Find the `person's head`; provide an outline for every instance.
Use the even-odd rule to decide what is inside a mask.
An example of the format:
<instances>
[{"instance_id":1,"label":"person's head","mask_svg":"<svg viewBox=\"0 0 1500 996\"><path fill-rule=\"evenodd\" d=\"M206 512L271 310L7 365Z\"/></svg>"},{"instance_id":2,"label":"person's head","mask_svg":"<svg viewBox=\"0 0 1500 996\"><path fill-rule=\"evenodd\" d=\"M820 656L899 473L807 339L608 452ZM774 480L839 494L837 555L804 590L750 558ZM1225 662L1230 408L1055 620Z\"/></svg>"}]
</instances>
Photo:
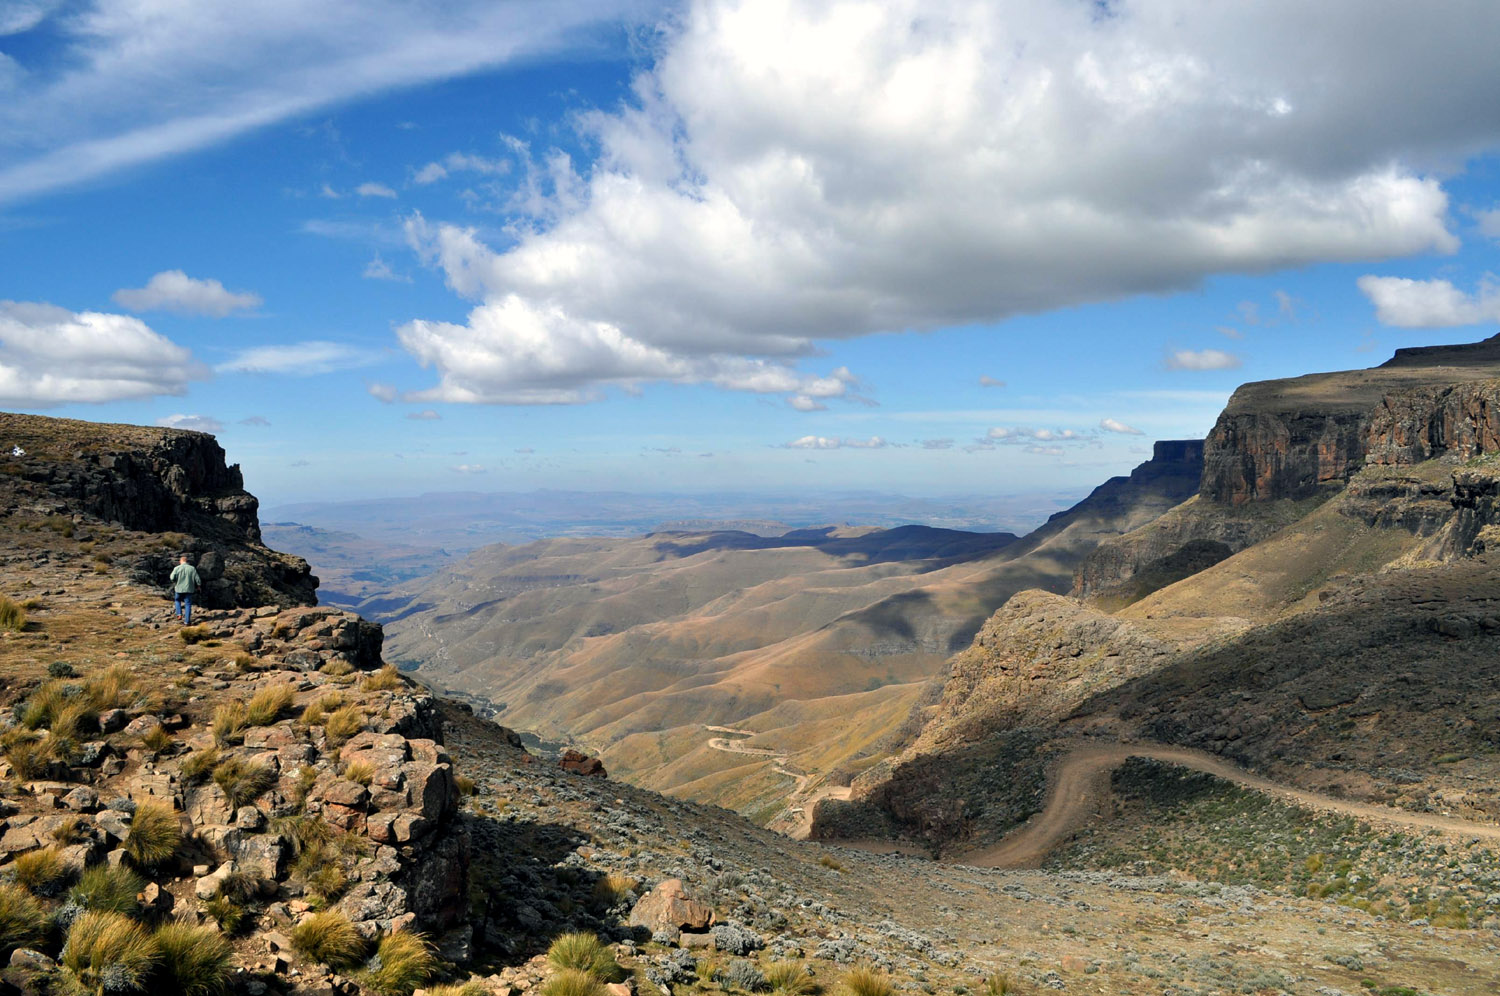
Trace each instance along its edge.
<instances>
[{"instance_id":1,"label":"person's head","mask_svg":"<svg viewBox=\"0 0 1500 996\"><path fill-rule=\"evenodd\" d=\"M179 563L183 564L187 564L189 560L188 554L182 554L179 559Z\"/></svg>"}]
</instances>

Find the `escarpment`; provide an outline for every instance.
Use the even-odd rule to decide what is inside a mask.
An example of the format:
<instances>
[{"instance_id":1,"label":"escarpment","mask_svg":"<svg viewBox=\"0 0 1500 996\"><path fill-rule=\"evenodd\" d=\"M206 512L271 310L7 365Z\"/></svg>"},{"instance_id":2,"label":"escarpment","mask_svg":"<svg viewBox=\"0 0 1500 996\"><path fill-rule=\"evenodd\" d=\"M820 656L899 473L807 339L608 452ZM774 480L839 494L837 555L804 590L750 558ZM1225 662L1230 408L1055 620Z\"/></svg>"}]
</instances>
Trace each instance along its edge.
<instances>
[{"instance_id":1,"label":"escarpment","mask_svg":"<svg viewBox=\"0 0 1500 996\"><path fill-rule=\"evenodd\" d=\"M208 608L315 604L317 582L304 559L268 549L262 542L256 497L245 491L239 466L226 463L225 452L210 434L183 430L93 423L0 412L0 469L11 486L0 492L0 514L27 514L59 528L57 516L70 519L69 529L88 529L90 523L106 523L162 540L134 553L134 577L143 583L162 583L181 552L192 556L204 584L198 602Z\"/></svg>"}]
</instances>

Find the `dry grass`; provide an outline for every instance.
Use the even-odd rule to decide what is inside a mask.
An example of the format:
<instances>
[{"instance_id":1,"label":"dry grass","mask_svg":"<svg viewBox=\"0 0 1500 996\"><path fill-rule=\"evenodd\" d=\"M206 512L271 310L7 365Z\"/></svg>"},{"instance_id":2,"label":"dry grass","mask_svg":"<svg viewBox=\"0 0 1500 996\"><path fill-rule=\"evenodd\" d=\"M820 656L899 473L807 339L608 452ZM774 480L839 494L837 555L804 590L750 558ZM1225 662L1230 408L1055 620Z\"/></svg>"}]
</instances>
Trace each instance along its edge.
<instances>
[{"instance_id":1,"label":"dry grass","mask_svg":"<svg viewBox=\"0 0 1500 996\"><path fill-rule=\"evenodd\" d=\"M363 710L353 704L339 708L328 715L323 725L326 736L334 743L341 743L363 730L365 722Z\"/></svg>"},{"instance_id":2,"label":"dry grass","mask_svg":"<svg viewBox=\"0 0 1500 996\"><path fill-rule=\"evenodd\" d=\"M155 941L143 927L122 914L111 912L87 911L78 916L73 924L62 952L61 963L71 982L87 993L104 994L142 989L147 979L160 961L160 952Z\"/></svg>"},{"instance_id":3,"label":"dry grass","mask_svg":"<svg viewBox=\"0 0 1500 996\"><path fill-rule=\"evenodd\" d=\"M220 754L217 747L195 750L181 762L180 771L184 781L188 784L196 784L207 780L220 761Z\"/></svg>"},{"instance_id":4,"label":"dry grass","mask_svg":"<svg viewBox=\"0 0 1500 996\"><path fill-rule=\"evenodd\" d=\"M311 914L292 930L291 939L295 948L306 957L336 970L349 969L363 960L367 945L349 918L335 910Z\"/></svg>"},{"instance_id":5,"label":"dry grass","mask_svg":"<svg viewBox=\"0 0 1500 996\"><path fill-rule=\"evenodd\" d=\"M36 895L49 897L59 895L71 874L58 847L52 846L23 854L15 858L11 867L17 883Z\"/></svg>"},{"instance_id":6,"label":"dry grass","mask_svg":"<svg viewBox=\"0 0 1500 996\"><path fill-rule=\"evenodd\" d=\"M143 878L127 867L102 864L85 869L77 884L69 891L69 901L87 910L114 912L131 916L138 910L137 895L146 884Z\"/></svg>"},{"instance_id":7,"label":"dry grass","mask_svg":"<svg viewBox=\"0 0 1500 996\"><path fill-rule=\"evenodd\" d=\"M171 992L191 996L214 996L227 990L233 969L231 962L233 950L218 932L208 926L195 926L179 921L172 921L157 929L154 939L161 954L160 974L171 983Z\"/></svg>"},{"instance_id":8,"label":"dry grass","mask_svg":"<svg viewBox=\"0 0 1500 996\"><path fill-rule=\"evenodd\" d=\"M326 720L328 714L344 705L345 701L343 694L339 692L331 692L322 696L305 706L300 718L301 723L307 726L322 725Z\"/></svg>"},{"instance_id":9,"label":"dry grass","mask_svg":"<svg viewBox=\"0 0 1500 996\"><path fill-rule=\"evenodd\" d=\"M232 808L237 809L252 802L276 784L276 774L268 767L239 758L230 758L218 764L213 773L213 780L224 793Z\"/></svg>"},{"instance_id":10,"label":"dry grass","mask_svg":"<svg viewBox=\"0 0 1500 996\"><path fill-rule=\"evenodd\" d=\"M59 844L64 846L82 841L87 835L87 826L81 816L73 815L64 818L53 830L51 836Z\"/></svg>"},{"instance_id":11,"label":"dry grass","mask_svg":"<svg viewBox=\"0 0 1500 996\"><path fill-rule=\"evenodd\" d=\"M893 996L894 989L890 976L870 965L860 965L845 973L841 981L844 990L852 996Z\"/></svg>"},{"instance_id":12,"label":"dry grass","mask_svg":"<svg viewBox=\"0 0 1500 996\"><path fill-rule=\"evenodd\" d=\"M372 762L357 760L348 763L344 768L343 777L348 780L367 787L372 783L376 770Z\"/></svg>"},{"instance_id":13,"label":"dry grass","mask_svg":"<svg viewBox=\"0 0 1500 996\"><path fill-rule=\"evenodd\" d=\"M19 604L7 597L0 596L0 631L20 632L25 630L28 620L26 610Z\"/></svg>"},{"instance_id":14,"label":"dry grass","mask_svg":"<svg viewBox=\"0 0 1500 996\"><path fill-rule=\"evenodd\" d=\"M365 984L383 996L408 996L416 988L429 980L436 971L439 963L429 944L422 935L398 930L383 937L379 943L374 961L378 961L378 967L372 969L362 977Z\"/></svg>"},{"instance_id":15,"label":"dry grass","mask_svg":"<svg viewBox=\"0 0 1500 996\"><path fill-rule=\"evenodd\" d=\"M201 625L185 627L178 631L178 635L184 644L194 645L210 639L211 633L207 626Z\"/></svg>"},{"instance_id":16,"label":"dry grass","mask_svg":"<svg viewBox=\"0 0 1500 996\"><path fill-rule=\"evenodd\" d=\"M561 970L574 970L587 973L599 982L618 982L623 976L623 971L617 963L608 947L594 934L583 932L562 934L554 940L547 952L547 961L554 967Z\"/></svg>"},{"instance_id":17,"label":"dry grass","mask_svg":"<svg viewBox=\"0 0 1500 996\"><path fill-rule=\"evenodd\" d=\"M595 881L592 892L595 903L606 910L623 901L638 885L637 879L618 873L611 873L601 877Z\"/></svg>"},{"instance_id":18,"label":"dry grass","mask_svg":"<svg viewBox=\"0 0 1500 996\"><path fill-rule=\"evenodd\" d=\"M433 987L428 987L426 991L429 996L489 996L491 990L482 983L472 980L464 983L444 985Z\"/></svg>"},{"instance_id":19,"label":"dry grass","mask_svg":"<svg viewBox=\"0 0 1500 996\"><path fill-rule=\"evenodd\" d=\"M100 711L117 708L125 708L135 703L138 697L129 668L116 664L89 678L84 684L84 693L91 705Z\"/></svg>"},{"instance_id":20,"label":"dry grass","mask_svg":"<svg viewBox=\"0 0 1500 996\"><path fill-rule=\"evenodd\" d=\"M788 996L808 996L817 991L817 984L807 971L804 963L800 961L779 961L768 965L764 971L766 981L772 992Z\"/></svg>"},{"instance_id":21,"label":"dry grass","mask_svg":"<svg viewBox=\"0 0 1500 996\"><path fill-rule=\"evenodd\" d=\"M182 834L179 819L171 804L153 799L145 799L137 804L124 844L125 852L137 866L143 868L154 868L174 856L182 842Z\"/></svg>"},{"instance_id":22,"label":"dry grass","mask_svg":"<svg viewBox=\"0 0 1500 996\"><path fill-rule=\"evenodd\" d=\"M215 709L211 719L211 726L216 744L222 746L237 743L243 739L243 730L246 724L246 712L244 704L236 700L222 704Z\"/></svg>"},{"instance_id":23,"label":"dry grass","mask_svg":"<svg viewBox=\"0 0 1500 996\"><path fill-rule=\"evenodd\" d=\"M30 781L41 776L52 759L50 747L37 738L16 738L5 748L5 757L11 767L13 776L22 781Z\"/></svg>"},{"instance_id":24,"label":"dry grass","mask_svg":"<svg viewBox=\"0 0 1500 996\"><path fill-rule=\"evenodd\" d=\"M293 689L287 685L280 685L261 689L252 696L245 710L245 723L250 726L268 726L277 721L283 713L291 708L295 694Z\"/></svg>"},{"instance_id":25,"label":"dry grass","mask_svg":"<svg viewBox=\"0 0 1500 996\"><path fill-rule=\"evenodd\" d=\"M176 742L169 732L162 726L158 725L153 727L141 737L142 746L154 756L159 756L168 752L175 746Z\"/></svg>"},{"instance_id":26,"label":"dry grass","mask_svg":"<svg viewBox=\"0 0 1500 996\"><path fill-rule=\"evenodd\" d=\"M38 947L44 942L47 934L48 921L44 911L36 899L21 886L10 883L0 884L0 952L7 952L18 947Z\"/></svg>"},{"instance_id":27,"label":"dry grass","mask_svg":"<svg viewBox=\"0 0 1500 996\"><path fill-rule=\"evenodd\" d=\"M601 983L589 973L573 969L564 969L556 972L540 989L540 996L604 996L604 989Z\"/></svg>"},{"instance_id":28,"label":"dry grass","mask_svg":"<svg viewBox=\"0 0 1500 996\"><path fill-rule=\"evenodd\" d=\"M362 688L369 691L394 690L404 687L405 683L398 670L393 665L386 665L379 670L366 676L361 683Z\"/></svg>"}]
</instances>

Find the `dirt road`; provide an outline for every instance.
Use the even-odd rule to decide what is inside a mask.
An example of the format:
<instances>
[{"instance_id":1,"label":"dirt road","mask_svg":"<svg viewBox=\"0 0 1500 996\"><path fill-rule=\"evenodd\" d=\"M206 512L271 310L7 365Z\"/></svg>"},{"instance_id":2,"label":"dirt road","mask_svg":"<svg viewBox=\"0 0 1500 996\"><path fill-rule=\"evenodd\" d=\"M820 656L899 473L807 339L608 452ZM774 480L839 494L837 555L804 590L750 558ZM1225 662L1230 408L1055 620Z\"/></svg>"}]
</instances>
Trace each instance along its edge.
<instances>
[{"instance_id":1,"label":"dirt road","mask_svg":"<svg viewBox=\"0 0 1500 996\"><path fill-rule=\"evenodd\" d=\"M852 790L847 787L823 786L805 795L813 776L787 769L788 755L769 748L747 747L728 736L752 737L758 735L756 731L720 726L704 726L707 731L729 735L710 739L707 744L711 749L773 760L772 771L796 780L796 785L789 797L787 807L768 823L769 827L796 839L805 840L812 832L812 813L818 801L825 798L848 799Z\"/></svg>"},{"instance_id":2,"label":"dirt road","mask_svg":"<svg viewBox=\"0 0 1500 996\"><path fill-rule=\"evenodd\" d=\"M1459 819L1334 798L1309 791L1284 786L1244 770L1216 755L1194 750L1147 743L1079 746L1054 763L1042 811L999 843L952 857L952 862L985 867L1019 868L1038 867L1047 854L1098 811L1109 790L1109 774L1130 757L1152 758L1207 773L1306 808L1352 816L1373 823L1394 826L1428 828L1491 840L1500 840L1500 825L1477 823Z\"/></svg>"}]
</instances>

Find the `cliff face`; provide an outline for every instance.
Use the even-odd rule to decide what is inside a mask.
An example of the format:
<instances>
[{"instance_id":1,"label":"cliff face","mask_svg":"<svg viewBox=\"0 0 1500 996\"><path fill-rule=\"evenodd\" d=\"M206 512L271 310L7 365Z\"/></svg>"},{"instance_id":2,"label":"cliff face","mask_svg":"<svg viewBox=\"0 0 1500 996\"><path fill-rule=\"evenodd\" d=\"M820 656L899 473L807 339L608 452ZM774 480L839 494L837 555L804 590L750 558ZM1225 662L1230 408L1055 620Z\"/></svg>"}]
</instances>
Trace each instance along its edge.
<instances>
[{"instance_id":1,"label":"cliff face","mask_svg":"<svg viewBox=\"0 0 1500 996\"><path fill-rule=\"evenodd\" d=\"M1281 498L1299 499L1313 495L1324 485L1343 481L1363 464L1364 413L1351 412L1292 411L1273 413L1250 412L1236 413L1225 410L1206 441L1201 494L1210 501L1233 504Z\"/></svg>"},{"instance_id":2,"label":"cliff face","mask_svg":"<svg viewBox=\"0 0 1500 996\"><path fill-rule=\"evenodd\" d=\"M1413 390L1387 395L1370 414L1366 442L1368 463L1383 465L1413 465L1442 455L1464 460L1500 450L1500 379L1449 386L1434 390Z\"/></svg>"},{"instance_id":3,"label":"cliff face","mask_svg":"<svg viewBox=\"0 0 1500 996\"><path fill-rule=\"evenodd\" d=\"M170 534L170 548L145 550L135 561L134 579L145 584L164 584L178 553L190 554L205 584L199 601L208 608L315 604L317 580L303 559L269 550L261 541L257 498L245 491L239 466L226 463L225 453L212 436L203 433L0 413L0 515L24 512L44 516L69 516L83 526L91 520L146 534Z\"/></svg>"}]
</instances>

